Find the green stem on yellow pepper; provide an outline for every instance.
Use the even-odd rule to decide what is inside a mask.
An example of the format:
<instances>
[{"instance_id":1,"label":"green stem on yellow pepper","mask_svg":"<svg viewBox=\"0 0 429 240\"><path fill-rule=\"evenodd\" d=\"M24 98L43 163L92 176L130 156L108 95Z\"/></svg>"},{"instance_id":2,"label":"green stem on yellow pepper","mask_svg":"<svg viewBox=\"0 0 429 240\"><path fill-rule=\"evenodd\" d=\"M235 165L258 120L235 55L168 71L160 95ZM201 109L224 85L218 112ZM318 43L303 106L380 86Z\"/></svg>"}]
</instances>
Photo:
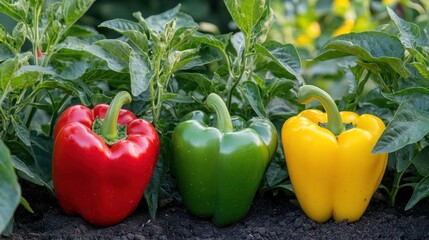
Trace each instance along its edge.
<instances>
[{"instance_id":1,"label":"green stem on yellow pepper","mask_svg":"<svg viewBox=\"0 0 429 240\"><path fill-rule=\"evenodd\" d=\"M126 104L130 103L132 99L130 94L128 92L122 91L115 96L115 97L112 101L108 109L100 129L101 135L108 140L112 141L116 139L118 135L117 124L119 113L119 112L124 104Z\"/></svg>"},{"instance_id":2,"label":"green stem on yellow pepper","mask_svg":"<svg viewBox=\"0 0 429 240\"><path fill-rule=\"evenodd\" d=\"M208 107L216 112L217 120L217 126L216 126L220 131L224 133L233 131L233 127L230 115L228 110L224 101L221 97L214 93L210 93L206 100L206 103Z\"/></svg>"},{"instance_id":3,"label":"green stem on yellow pepper","mask_svg":"<svg viewBox=\"0 0 429 240\"><path fill-rule=\"evenodd\" d=\"M320 101L327 114L327 129L331 131L333 134L338 135L345 130L343 125L339 111L334 101L330 95L326 92L319 88L315 86L309 85L304 85L299 88L298 93L298 98L301 103L306 104L314 100Z\"/></svg>"}]
</instances>

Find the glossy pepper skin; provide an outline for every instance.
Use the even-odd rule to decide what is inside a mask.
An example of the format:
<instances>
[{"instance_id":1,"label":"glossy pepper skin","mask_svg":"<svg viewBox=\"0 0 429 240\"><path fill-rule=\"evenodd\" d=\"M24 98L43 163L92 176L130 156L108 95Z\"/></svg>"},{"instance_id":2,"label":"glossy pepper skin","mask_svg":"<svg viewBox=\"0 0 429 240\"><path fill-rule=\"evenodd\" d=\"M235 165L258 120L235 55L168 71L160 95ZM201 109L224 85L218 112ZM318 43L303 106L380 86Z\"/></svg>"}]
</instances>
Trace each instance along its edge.
<instances>
[{"instance_id":1,"label":"glossy pepper skin","mask_svg":"<svg viewBox=\"0 0 429 240\"><path fill-rule=\"evenodd\" d=\"M372 150L386 126L378 117L369 114L359 115L352 112L343 112L339 113L333 101L326 93L322 93L333 102L328 103L322 98L312 95L315 88L307 85L299 89L298 97L304 104L316 99L321 101L327 113L316 110L305 110L298 115L290 118L284 123L281 134L284 153L286 158L287 168L294 190L300 205L307 216L317 222L322 223L333 217L336 222L346 220L350 222L358 220L363 214L366 209L371 198L378 187L383 176L387 163L387 154L372 154ZM343 123L354 124L353 128L346 130L342 129ZM319 123L328 123L328 129L320 126Z\"/></svg>"},{"instance_id":2,"label":"glossy pepper skin","mask_svg":"<svg viewBox=\"0 0 429 240\"><path fill-rule=\"evenodd\" d=\"M54 130L53 175L53 183L57 199L64 212L71 215L79 214L88 222L100 226L106 226L115 224L121 221L131 214L137 206L151 177L158 158L160 147L159 139L156 131L150 123L142 119L137 119L133 113L127 110L120 109L123 104L131 101L131 96L125 92L120 92L110 106L103 104L95 106L92 110L82 105L75 105L63 112L58 121ZM111 133L115 134L117 124L126 126L126 136L108 137ZM105 126L106 131L100 130L100 135L93 131L96 118L104 119L101 129ZM123 98L114 103L118 96ZM116 141L109 144L105 142Z\"/></svg>"},{"instance_id":3,"label":"glossy pepper skin","mask_svg":"<svg viewBox=\"0 0 429 240\"><path fill-rule=\"evenodd\" d=\"M192 112L185 117L185 121L182 122L174 129L172 143L174 160L173 165L180 193L184 204L191 213L201 217L211 217L214 224L220 227L228 225L240 220L245 216L249 209L260 182L277 146L277 133L272 123L266 119L256 118L244 123L239 117L232 121L222 99L217 94L210 94L206 102L208 106L216 112L216 127L211 127L209 117L201 111ZM240 130L234 131L233 122Z\"/></svg>"}]
</instances>

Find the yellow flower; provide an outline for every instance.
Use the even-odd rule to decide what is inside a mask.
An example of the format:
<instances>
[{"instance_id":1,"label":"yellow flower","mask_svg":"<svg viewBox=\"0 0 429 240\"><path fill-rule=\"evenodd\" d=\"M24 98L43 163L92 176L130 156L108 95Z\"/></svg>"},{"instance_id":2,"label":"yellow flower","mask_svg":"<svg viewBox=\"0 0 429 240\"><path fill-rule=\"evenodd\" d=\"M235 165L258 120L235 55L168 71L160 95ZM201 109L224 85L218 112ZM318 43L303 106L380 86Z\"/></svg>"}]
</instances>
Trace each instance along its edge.
<instances>
[{"instance_id":1,"label":"yellow flower","mask_svg":"<svg viewBox=\"0 0 429 240\"><path fill-rule=\"evenodd\" d=\"M319 23L316 21L312 21L305 29L305 31L298 35L298 36L295 40L297 45L302 46L307 46L313 43L316 38L321 34L321 31Z\"/></svg>"},{"instance_id":2,"label":"yellow flower","mask_svg":"<svg viewBox=\"0 0 429 240\"><path fill-rule=\"evenodd\" d=\"M334 8L348 8L350 4L349 0L334 0L333 4Z\"/></svg>"},{"instance_id":3,"label":"yellow flower","mask_svg":"<svg viewBox=\"0 0 429 240\"><path fill-rule=\"evenodd\" d=\"M398 0L382 0L382 3L385 5L390 5L394 4L398 2Z\"/></svg>"},{"instance_id":4,"label":"yellow flower","mask_svg":"<svg viewBox=\"0 0 429 240\"><path fill-rule=\"evenodd\" d=\"M333 36L337 36L339 35L348 33L352 31L354 24L354 20L350 19L345 19L345 20L342 26L341 26L334 31Z\"/></svg>"},{"instance_id":5,"label":"yellow flower","mask_svg":"<svg viewBox=\"0 0 429 240\"><path fill-rule=\"evenodd\" d=\"M308 33L309 37L313 38L314 39L318 37L321 33L320 25L319 24L317 21L314 21L307 27L306 32Z\"/></svg>"},{"instance_id":6,"label":"yellow flower","mask_svg":"<svg viewBox=\"0 0 429 240\"><path fill-rule=\"evenodd\" d=\"M346 11L349 8L350 4L349 0L334 0L333 3L333 11L338 15L343 15Z\"/></svg>"},{"instance_id":7,"label":"yellow flower","mask_svg":"<svg viewBox=\"0 0 429 240\"><path fill-rule=\"evenodd\" d=\"M301 34L297 37L295 41L296 41L296 45L301 46L303 46L308 45L312 43L312 39L311 39L306 35L308 34L303 33Z\"/></svg>"}]
</instances>

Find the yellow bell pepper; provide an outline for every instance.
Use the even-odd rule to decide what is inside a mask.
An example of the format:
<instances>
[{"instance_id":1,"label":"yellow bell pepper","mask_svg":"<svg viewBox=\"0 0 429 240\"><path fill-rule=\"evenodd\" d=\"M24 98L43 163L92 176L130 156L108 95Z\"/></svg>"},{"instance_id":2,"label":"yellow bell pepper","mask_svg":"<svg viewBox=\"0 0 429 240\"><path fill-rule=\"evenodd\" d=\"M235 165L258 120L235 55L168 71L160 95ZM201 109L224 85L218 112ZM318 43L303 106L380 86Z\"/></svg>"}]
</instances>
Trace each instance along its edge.
<instances>
[{"instance_id":1,"label":"yellow bell pepper","mask_svg":"<svg viewBox=\"0 0 429 240\"><path fill-rule=\"evenodd\" d=\"M372 154L372 150L386 126L378 117L369 114L359 115L352 112L340 112L331 97L324 91L314 86L306 85L299 88L298 97L301 102L306 104L313 100L321 101L326 113L316 110L304 110L298 115L290 118L283 124L281 137L288 170L294 191L301 207L308 217L321 224L333 217L335 221L344 221L352 222L359 219L365 211L371 198L381 182L387 163L387 153L377 154ZM344 130L344 124L352 125L352 129ZM326 128L322 125L326 124Z\"/></svg>"}]
</instances>

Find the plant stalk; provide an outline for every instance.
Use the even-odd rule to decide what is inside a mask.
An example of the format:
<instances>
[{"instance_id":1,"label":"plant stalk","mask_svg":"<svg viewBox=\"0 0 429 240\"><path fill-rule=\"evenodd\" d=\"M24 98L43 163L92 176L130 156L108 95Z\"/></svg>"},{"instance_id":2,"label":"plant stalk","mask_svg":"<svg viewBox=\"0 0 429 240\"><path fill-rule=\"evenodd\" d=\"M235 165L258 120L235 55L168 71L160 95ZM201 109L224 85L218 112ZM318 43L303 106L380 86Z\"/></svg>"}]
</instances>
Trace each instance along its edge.
<instances>
[{"instance_id":1,"label":"plant stalk","mask_svg":"<svg viewBox=\"0 0 429 240\"><path fill-rule=\"evenodd\" d=\"M230 115L225 103L222 98L218 95L214 93L212 93L207 97L206 102L207 106L214 111L215 111L217 118L217 126L216 126L220 131L224 133L231 132L233 131L233 127Z\"/></svg>"},{"instance_id":2,"label":"plant stalk","mask_svg":"<svg viewBox=\"0 0 429 240\"><path fill-rule=\"evenodd\" d=\"M338 136L340 133L344 131L344 128L338 108L335 103L331 96L326 92L319 88L315 86L309 85L304 85L299 88L298 93L298 98L301 103L307 104L312 101L316 100L320 101L327 114L327 129L331 131L333 134Z\"/></svg>"},{"instance_id":3,"label":"plant stalk","mask_svg":"<svg viewBox=\"0 0 429 240\"><path fill-rule=\"evenodd\" d=\"M229 91L228 96L227 103L228 109L231 109L232 97L234 90L237 86L243 77L248 67L248 59L249 51L251 43L251 37L249 36L245 36L245 40L246 39L244 48L242 62L241 61L242 66L240 70L240 72L239 76L235 79L232 80L236 80L235 81L231 87ZM236 74L232 74L233 76Z\"/></svg>"},{"instance_id":4,"label":"plant stalk","mask_svg":"<svg viewBox=\"0 0 429 240\"><path fill-rule=\"evenodd\" d=\"M405 170L409 168L412 163L409 161L404 171L400 172L395 174L395 176L393 184L392 189L390 192L390 203L392 207L395 206L396 202L396 197L400 188L401 188L400 183L404 174L405 174Z\"/></svg>"},{"instance_id":5,"label":"plant stalk","mask_svg":"<svg viewBox=\"0 0 429 240\"><path fill-rule=\"evenodd\" d=\"M112 141L116 139L118 135L117 125L118 117L120 111L122 106L131 102L132 100L131 96L128 92L124 91L120 91L115 97L111 103L106 114L100 129L101 135L104 137L108 140Z\"/></svg>"}]
</instances>

